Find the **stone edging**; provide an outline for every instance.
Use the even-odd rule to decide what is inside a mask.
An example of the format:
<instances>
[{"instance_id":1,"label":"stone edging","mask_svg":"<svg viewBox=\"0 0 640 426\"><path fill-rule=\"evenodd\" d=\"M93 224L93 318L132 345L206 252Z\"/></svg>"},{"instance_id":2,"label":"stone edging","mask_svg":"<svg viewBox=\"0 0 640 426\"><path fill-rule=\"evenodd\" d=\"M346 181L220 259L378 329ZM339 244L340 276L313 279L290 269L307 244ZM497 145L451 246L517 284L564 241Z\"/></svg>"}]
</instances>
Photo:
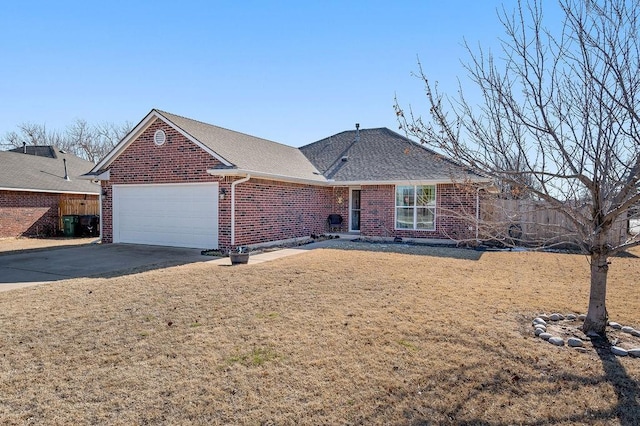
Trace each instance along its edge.
<instances>
[{"instance_id":1,"label":"stone edging","mask_svg":"<svg viewBox=\"0 0 640 426\"><path fill-rule=\"evenodd\" d=\"M534 335L556 346L562 346L567 345L581 351L587 351L584 343L590 339L586 336L584 339L574 336L564 339L548 331L548 327L555 325L559 325L561 321L567 322L584 321L586 315L567 314L566 316L558 313L554 313L550 315L541 314L532 320L532 326L534 330ZM640 346L629 349L623 348L614 344L610 347L611 353L617 356L625 356L640 357ZM640 331L628 326L622 326L620 323L609 321L608 326L614 329L635 337L640 339Z\"/></svg>"}]
</instances>

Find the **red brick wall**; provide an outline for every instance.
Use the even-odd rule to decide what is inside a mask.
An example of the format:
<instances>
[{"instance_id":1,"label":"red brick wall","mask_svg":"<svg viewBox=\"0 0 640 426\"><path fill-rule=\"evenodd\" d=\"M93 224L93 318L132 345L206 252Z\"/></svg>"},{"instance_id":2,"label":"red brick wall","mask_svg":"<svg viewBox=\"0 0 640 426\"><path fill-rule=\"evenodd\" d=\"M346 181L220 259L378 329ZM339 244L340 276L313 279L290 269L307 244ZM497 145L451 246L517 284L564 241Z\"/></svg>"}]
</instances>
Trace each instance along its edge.
<instances>
[{"instance_id":1,"label":"red brick wall","mask_svg":"<svg viewBox=\"0 0 640 426\"><path fill-rule=\"evenodd\" d=\"M330 213L340 214L342 216L343 220L341 227L337 232L348 232L349 208L349 188L345 187L336 187L332 189L332 210Z\"/></svg>"},{"instance_id":2,"label":"red brick wall","mask_svg":"<svg viewBox=\"0 0 640 426\"><path fill-rule=\"evenodd\" d=\"M475 231L474 225L475 211L475 194L453 184L437 185L436 192L436 226L434 231L400 230L395 230L395 185L363 186L361 192L361 235L366 236L411 238L449 238L460 239L469 238Z\"/></svg>"},{"instance_id":3,"label":"red brick wall","mask_svg":"<svg viewBox=\"0 0 640 426\"><path fill-rule=\"evenodd\" d=\"M361 220L360 224L361 228L360 232L362 236L394 237L396 234L394 230L394 217L395 187L390 184L385 186L363 186L361 189Z\"/></svg>"},{"instance_id":4,"label":"red brick wall","mask_svg":"<svg viewBox=\"0 0 640 426\"><path fill-rule=\"evenodd\" d=\"M450 238L456 240L467 240L475 237L476 217L476 194L475 187L467 185L449 184L447 185L437 185L437 225L439 228L439 233L446 238Z\"/></svg>"},{"instance_id":5,"label":"red brick wall","mask_svg":"<svg viewBox=\"0 0 640 426\"><path fill-rule=\"evenodd\" d=\"M59 220L59 204L62 199L96 199L98 195L66 194L18 191L0 191L0 238L7 237L32 236L54 236L60 231Z\"/></svg>"},{"instance_id":6,"label":"red brick wall","mask_svg":"<svg viewBox=\"0 0 640 426\"><path fill-rule=\"evenodd\" d=\"M334 197L332 188L277 182L255 179L236 185L236 220L235 239L236 245L242 245L308 236L312 234L321 234L327 231L327 216L333 212Z\"/></svg>"}]
</instances>

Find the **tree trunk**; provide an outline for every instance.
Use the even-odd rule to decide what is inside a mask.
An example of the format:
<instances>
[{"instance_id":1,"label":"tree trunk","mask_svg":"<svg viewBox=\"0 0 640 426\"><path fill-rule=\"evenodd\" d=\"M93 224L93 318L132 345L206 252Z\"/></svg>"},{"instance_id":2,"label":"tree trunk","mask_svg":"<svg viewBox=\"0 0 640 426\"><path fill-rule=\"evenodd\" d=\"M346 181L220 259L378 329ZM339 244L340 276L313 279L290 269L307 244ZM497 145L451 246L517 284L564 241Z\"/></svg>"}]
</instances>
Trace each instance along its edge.
<instances>
[{"instance_id":1,"label":"tree trunk","mask_svg":"<svg viewBox=\"0 0 640 426\"><path fill-rule=\"evenodd\" d=\"M598 335L604 337L606 333L606 328L608 320L608 316L606 308L606 291L608 268L608 255L600 253L592 253L590 265L591 272L589 305L587 315L583 325L583 331L586 335L591 336Z\"/></svg>"}]
</instances>

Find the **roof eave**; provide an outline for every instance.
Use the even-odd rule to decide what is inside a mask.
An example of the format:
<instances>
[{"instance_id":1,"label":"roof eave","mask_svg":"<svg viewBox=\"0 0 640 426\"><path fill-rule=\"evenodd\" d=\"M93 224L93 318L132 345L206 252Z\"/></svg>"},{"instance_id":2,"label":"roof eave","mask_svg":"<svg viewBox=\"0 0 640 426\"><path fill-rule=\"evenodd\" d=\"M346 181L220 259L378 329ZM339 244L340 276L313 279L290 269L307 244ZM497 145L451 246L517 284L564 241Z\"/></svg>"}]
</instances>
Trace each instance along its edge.
<instances>
[{"instance_id":1,"label":"roof eave","mask_svg":"<svg viewBox=\"0 0 640 426\"><path fill-rule=\"evenodd\" d=\"M106 181L110 180L110 170L100 172L100 171L94 173L90 172L83 175L78 176L78 178L83 180L98 181Z\"/></svg>"},{"instance_id":2,"label":"roof eave","mask_svg":"<svg viewBox=\"0 0 640 426\"><path fill-rule=\"evenodd\" d=\"M467 183L475 184L482 183L489 183L493 180L484 178L467 178L463 180L445 179L404 179L382 180L361 180L339 181L329 181L332 186L354 186L377 185L431 185L444 184Z\"/></svg>"},{"instance_id":3,"label":"roof eave","mask_svg":"<svg viewBox=\"0 0 640 426\"><path fill-rule=\"evenodd\" d=\"M207 173L211 175L227 177L230 176L243 177L249 175L254 178L284 182L304 184L319 186L326 186L331 184L321 175L318 176L323 180L318 180L299 177L275 174L245 169L208 169Z\"/></svg>"},{"instance_id":4,"label":"roof eave","mask_svg":"<svg viewBox=\"0 0 640 426\"><path fill-rule=\"evenodd\" d=\"M0 190L5 191L28 192L51 193L71 194L90 195L100 195L100 189L101 188L97 187L95 192L87 191L77 191L59 190L49 189L27 188L20 188L4 187L0 187Z\"/></svg>"},{"instance_id":5,"label":"roof eave","mask_svg":"<svg viewBox=\"0 0 640 426\"><path fill-rule=\"evenodd\" d=\"M293 183L308 184L318 186L355 186L378 185L427 185L448 184L464 182L450 179L408 179L386 180L361 180L345 181L323 180L316 180L290 176L281 175L245 169L208 169L207 173L211 175L227 177L227 176L244 177L248 175L255 178ZM474 184L481 183L490 183L491 179L481 178L468 178L463 181Z\"/></svg>"}]
</instances>

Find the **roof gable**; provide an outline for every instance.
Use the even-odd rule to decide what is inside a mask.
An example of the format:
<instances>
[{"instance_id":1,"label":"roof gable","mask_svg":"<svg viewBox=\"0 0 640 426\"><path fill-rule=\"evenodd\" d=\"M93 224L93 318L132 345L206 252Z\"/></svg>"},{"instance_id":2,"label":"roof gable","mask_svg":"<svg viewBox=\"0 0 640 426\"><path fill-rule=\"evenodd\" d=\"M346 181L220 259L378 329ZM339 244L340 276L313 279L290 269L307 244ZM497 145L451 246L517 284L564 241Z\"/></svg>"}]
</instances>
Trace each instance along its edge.
<instances>
[{"instance_id":1,"label":"roof gable","mask_svg":"<svg viewBox=\"0 0 640 426\"><path fill-rule=\"evenodd\" d=\"M23 147L15 150L0 152L0 189L4 190L91 194L99 194L100 186L79 177L93 168L93 163L50 146L39 146L38 149L27 149L27 155L23 151ZM66 161L66 169L69 180L65 179L65 159ZM39 156L28 152L40 152Z\"/></svg>"},{"instance_id":2,"label":"roof gable","mask_svg":"<svg viewBox=\"0 0 640 426\"><path fill-rule=\"evenodd\" d=\"M469 171L447 158L387 128L376 128L342 132L300 148L305 155L326 178L338 182L359 182L374 181L378 182L423 181L449 182L453 180L478 180L483 178Z\"/></svg>"},{"instance_id":3,"label":"roof gable","mask_svg":"<svg viewBox=\"0 0 640 426\"><path fill-rule=\"evenodd\" d=\"M167 113L163 113L159 110L153 109L100 161L93 168L87 175L99 175L133 142L157 119L161 120L184 136L189 140L226 165L231 167L231 163L221 157L194 137L163 115L170 115Z\"/></svg>"},{"instance_id":4,"label":"roof gable","mask_svg":"<svg viewBox=\"0 0 640 426\"><path fill-rule=\"evenodd\" d=\"M221 170L236 169L245 172L254 172L266 175L281 176L307 180L325 181L308 159L296 148L202 122L166 112L154 109L100 162L89 173L96 175L103 171L143 132L158 118L176 130L222 163Z\"/></svg>"}]
</instances>

